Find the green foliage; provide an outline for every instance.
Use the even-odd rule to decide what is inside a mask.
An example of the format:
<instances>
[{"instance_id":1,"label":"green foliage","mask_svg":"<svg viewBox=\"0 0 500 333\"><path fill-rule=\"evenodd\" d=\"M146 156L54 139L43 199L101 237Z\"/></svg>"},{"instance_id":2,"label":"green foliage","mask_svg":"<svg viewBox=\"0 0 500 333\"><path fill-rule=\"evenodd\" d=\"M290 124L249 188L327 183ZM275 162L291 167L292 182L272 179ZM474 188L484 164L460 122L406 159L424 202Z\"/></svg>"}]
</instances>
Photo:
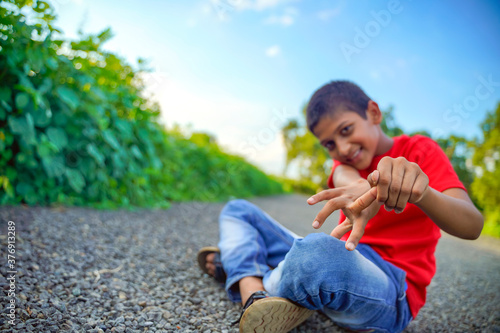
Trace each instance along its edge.
<instances>
[{"instance_id":1,"label":"green foliage","mask_svg":"<svg viewBox=\"0 0 500 333\"><path fill-rule=\"evenodd\" d=\"M282 128L282 133L284 140L286 151L287 149L286 164L287 169L293 162L298 168L300 182L292 182L291 184L296 191L302 192L305 190L309 191L311 188L310 184L318 184L313 187L315 191L318 187L325 186L332 165L330 156L325 148L321 145L317 139L307 128L305 121L307 105L302 108L303 119L298 120L294 119L288 121Z\"/></svg>"},{"instance_id":2,"label":"green foliage","mask_svg":"<svg viewBox=\"0 0 500 333\"><path fill-rule=\"evenodd\" d=\"M384 133L391 137L399 136L400 135L404 134L403 131L398 125L393 114L393 108L391 105L387 111L382 111L383 116L382 121L380 125Z\"/></svg>"},{"instance_id":3,"label":"green foliage","mask_svg":"<svg viewBox=\"0 0 500 333\"><path fill-rule=\"evenodd\" d=\"M54 14L48 4L42 1L11 0L0 2L0 204L41 204L90 205L98 207L138 206L143 207L167 207L170 200L219 200L234 196L244 196L277 193L283 191L281 184L239 158L223 153L213 140L205 140L204 135L194 134L191 141L175 133L167 133L158 123L159 107L142 96L145 85L140 74L146 70L140 63L137 71L115 54L103 51L102 46L112 35L109 29L94 35L82 36L80 41L66 42L56 36L58 32L52 25Z\"/></svg>"},{"instance_id":4,"label":"green foliage","mask_svg":"<svg viewBox=\"0 0 500 333\"><path fill-rule=\"evenodd\" d=\"M305 194L310 195L317 193L323 189L322 187L315 183L309 180L304 178L298 179L292 179L284 178L280 180L284 185L285 190L288 192L296 192Z\"/></svg>"},{"instance_id":5,"label":"green foliage","mask_svg":"<svg viewBox=\"0 0 500 333\"><path fill-rule=\"evenodd\" d=\"M467 166L467 162L472 156L472 149L473 147L470 141L463 137L454 135L450 135L449 137L436 139L436 140L447 156L451 162L457 175L464 185L469 192L471 191L471 185L474 178L474 174L470 167Z\"/></svg>"},{"instance_id":6,"label":"green foliage","mask_svg":"<svg viewBox=\"0 0 500 333\"><path fill-rule=\"evenodd\" d=\"M500 237L500 102L495 111L489 112L481 127L483 134L483 142L475 142L475 150L472 161L476 169L476 177L471 184L472 193L482 209L485 220L484 232L495 236Z\"/></svg>"}]
</instances>

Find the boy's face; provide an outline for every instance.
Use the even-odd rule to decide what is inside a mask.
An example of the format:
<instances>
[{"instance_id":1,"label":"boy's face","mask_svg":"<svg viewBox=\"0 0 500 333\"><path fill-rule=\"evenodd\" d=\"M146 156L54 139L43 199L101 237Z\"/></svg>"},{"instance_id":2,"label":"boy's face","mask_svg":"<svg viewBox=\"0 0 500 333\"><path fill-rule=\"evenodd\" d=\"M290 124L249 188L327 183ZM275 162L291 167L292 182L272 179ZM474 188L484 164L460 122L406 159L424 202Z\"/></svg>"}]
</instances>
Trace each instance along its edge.
<instances>
[{"instance_id":1,"label":"boy's face","mask_svg":"<svg viewBox=\"0 0 500 333\"><path fill-rule=\"evenodd\" d=\"M322 118L314 129L314 134L319 140L322 145L327 148L329 153L332 158L340 162L354 167L359 170L367 169L370 165L375 155L378 155L377 148L380 136L379 119L375 117L367 110L367 119L362 118L358 113L347 110L336 110L333 115L327 115Z\"/></svg>"}]
</instances>

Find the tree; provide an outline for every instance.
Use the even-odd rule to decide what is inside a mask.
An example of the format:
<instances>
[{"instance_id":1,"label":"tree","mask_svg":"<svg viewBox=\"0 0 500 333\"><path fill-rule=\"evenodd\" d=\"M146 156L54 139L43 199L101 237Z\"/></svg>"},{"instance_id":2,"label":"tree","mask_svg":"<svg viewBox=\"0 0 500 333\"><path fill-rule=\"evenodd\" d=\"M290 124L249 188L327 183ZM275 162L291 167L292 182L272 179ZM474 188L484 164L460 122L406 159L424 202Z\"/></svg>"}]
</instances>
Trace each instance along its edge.
<instances>
[{"instance_id":1,"label":"tree","mask_svg":"<svg viewBox=\"0 0 500 333\"><path fill-rule=\"evenodd\" d=\"M476 177L471 184L472 194L482 209L485 217L485 223L484 232L496 236L500 236L500 102L495 111L488 113L486 119L481 125L483 137L482 142L476 141L474 154L472 158L472 162L475 167Z\"/></svg>"},{"instance_id":2,"label":"tree","mask_svg":"<svg viewBox=\"0 0 500 333\"><path fill-rule=\"evenodd\" d=\"M326 182L332 165L330 156L325 148L321 145L317 139L307 128L305 122L305 118L307 106L304 106L302 110L303 118L299 120L294 119L290 120L283 126L282 130L286 151L287 149L285 172L291 165L295 164L298 169L300 182L310 183L312 186L305 186L311 190L315 190L319 187L326 186Z\"/></svg>"},{"instance_id":3,"label":"tree","mask_svg":"<svg viewBox=\"0 0 500 333\"><path fill-rule=\"evenodd\" d=\"M473 145L471 141L461 136L451 135L449 137L436 139L436 140L451 162L456 173L468 191L470 191L472 182L474 178L474 174L473 171L469 165L469 161L471 160L473 152Z\"/></svg>"},{"instance_id":4,"label":"tree","mask_svg":"<svg viewBox=\"0 0 500 333\"><path fill-rule=\"evenodd\" d=\"M403 130L401 129L397 123L393 114L393 108L394 107L390 106L387 111L382 111L383 116L382 121L380 125L384 133L391 137L393 137L398 136L403 134Z\"/></svg>"}]
</instances>

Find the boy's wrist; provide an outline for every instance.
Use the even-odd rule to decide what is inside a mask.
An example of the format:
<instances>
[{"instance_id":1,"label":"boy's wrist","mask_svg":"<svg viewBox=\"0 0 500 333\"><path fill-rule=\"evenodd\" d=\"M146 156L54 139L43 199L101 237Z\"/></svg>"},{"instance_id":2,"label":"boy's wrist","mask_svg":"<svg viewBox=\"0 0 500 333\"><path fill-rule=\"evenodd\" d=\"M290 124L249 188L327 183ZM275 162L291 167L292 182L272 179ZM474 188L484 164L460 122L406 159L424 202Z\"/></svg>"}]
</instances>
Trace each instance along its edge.
<instances>
[{"instance_id":1,"label":"boy's wrist","mask_svg":"<svg viewBox=\"0 0 500 333\"><path fill-rule=\"evenodd\" d=\"M421 197L418 201L414 202L413 202L418 208L422 209L426 204L429 200L432 200L433 193L433 189L429 186L427 186L423 193Z\"/></svg>"}]
</instances>

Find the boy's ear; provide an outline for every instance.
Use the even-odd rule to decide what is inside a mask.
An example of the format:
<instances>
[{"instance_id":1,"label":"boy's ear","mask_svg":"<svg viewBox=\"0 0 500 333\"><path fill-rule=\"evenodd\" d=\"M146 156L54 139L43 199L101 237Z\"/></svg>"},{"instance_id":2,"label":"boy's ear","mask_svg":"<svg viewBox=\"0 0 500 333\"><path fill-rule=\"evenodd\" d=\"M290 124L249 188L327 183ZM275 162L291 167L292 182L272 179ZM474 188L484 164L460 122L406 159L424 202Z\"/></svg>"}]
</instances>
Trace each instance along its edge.
<instances>
[{"instance_id":1,"label":"boy's ear","mask_svg":"<svg viewBox=\"0 0 500 333\"><path fill-rule=\"evenodd\" d=\"M373 124L377 125L381 123L383 117L382 113L379 108L377 103L371 100L368 102L368 106L366 112L368 118Z\"/></svg>"}]
</instances>

